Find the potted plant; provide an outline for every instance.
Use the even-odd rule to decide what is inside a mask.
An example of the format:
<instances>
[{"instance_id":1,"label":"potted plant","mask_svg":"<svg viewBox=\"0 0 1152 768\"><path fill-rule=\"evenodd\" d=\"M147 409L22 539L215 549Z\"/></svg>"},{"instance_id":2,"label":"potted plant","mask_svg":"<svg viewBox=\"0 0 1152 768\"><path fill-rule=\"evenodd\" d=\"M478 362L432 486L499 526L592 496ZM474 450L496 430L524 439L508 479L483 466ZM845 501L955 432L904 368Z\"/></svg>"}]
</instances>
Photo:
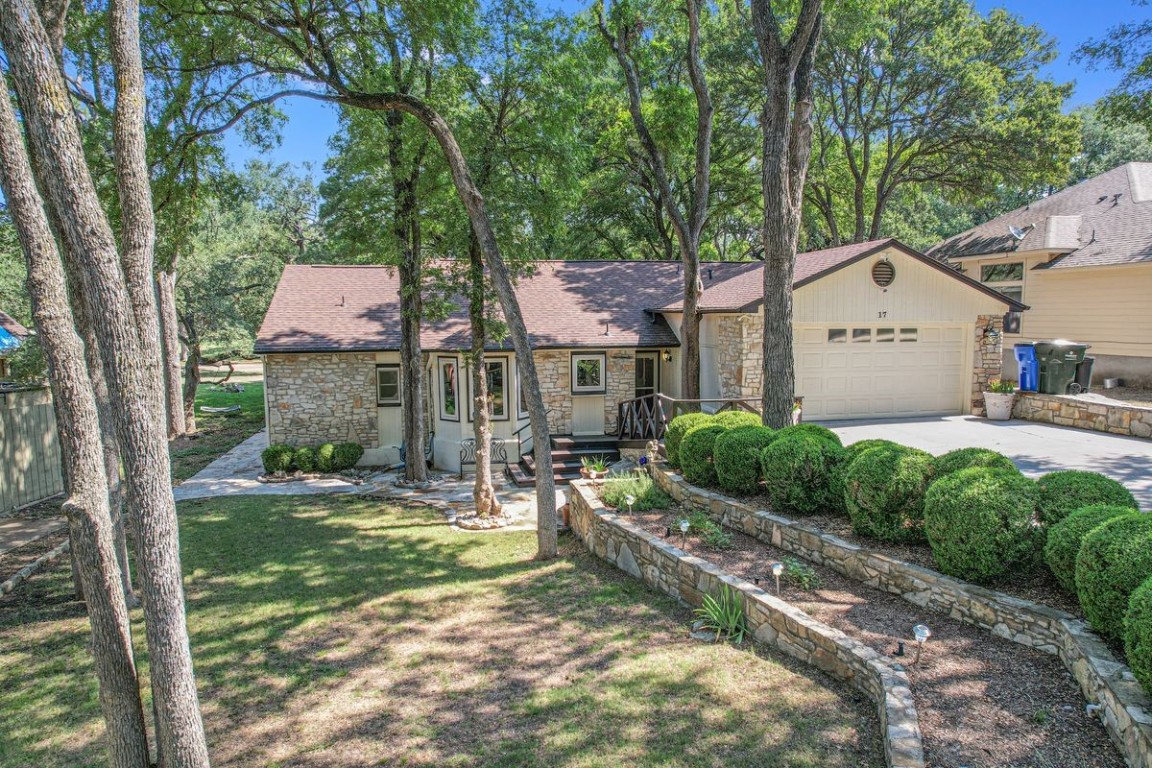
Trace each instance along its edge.
<instances>
[{"instance_id":1,"label":"potted plant","mask_svg":"<svg viewBox=\"0 0 1152 768\"><path fill-rule=\"evenodd\" d=\"M1011 419L1016 392L1016 388L1014 382L998 379L994 379L989 381L983 395L987 418L991 420L1007 420Z\"/></svg>"},{"instance_id":2,"label":"potted plant","mask_svg":"<svg viewBox=\"0 0 1152 768\"><path fill-rule=\"evenodd\" d=\"M582 477L586 479L596 480L604 478L608 475L608 466L605 455L587 456L581 458L582 467L580 471Z\"/></svg>"}]
</instances>

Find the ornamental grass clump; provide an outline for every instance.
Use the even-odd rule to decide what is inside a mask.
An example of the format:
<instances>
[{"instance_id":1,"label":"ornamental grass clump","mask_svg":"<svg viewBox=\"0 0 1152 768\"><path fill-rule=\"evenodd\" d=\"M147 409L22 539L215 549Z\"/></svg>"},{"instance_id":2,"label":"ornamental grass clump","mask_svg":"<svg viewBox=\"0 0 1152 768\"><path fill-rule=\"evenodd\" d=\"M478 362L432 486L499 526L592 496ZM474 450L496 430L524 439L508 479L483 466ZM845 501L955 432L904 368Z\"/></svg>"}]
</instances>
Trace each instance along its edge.
<instances>
[{"instance_id":1,"label":"ornamental grass clump","mask_svg":"<svg viewBox=\"0 0 1152 768\"><path fill-rule=\"evenodd\" d=\"M761 454L761 471L765 484L765 491L774 512L784 515L810 515L820 513L839 513L843 511L843 488L839 471L846 452L839 444L821 436L794 432L789 436L784 436L791 428L786 428Z\"/></svg>"},{"instance_id":2,"label":"ornamental grass clump","mask_svg":"<svg viewBox=\"0 0 1152 768\"><path fill-rule=\"evenodd\" d=\"M1152 576L1152 516L1134 512L1105 522L1086 535L1076 559L1075 581L1077 594L1087 620L1101 635L1114 640L1122 639L1123 623L1131 595L1143 582Z\"/></svg>"},{"instance_id":3,"label":"ornamental grass clump","mask_svg":"<svg viewBox=\"0 0 1152 768\"><path fill-rule=\"evenodd\" d=\"M733 641L737 644L741 643L747 630L743 607L737 594L730 586L723 585L718 599L705 593L701 606L694 611L699 618L699 629L716 633L715 639L718 641L722 638Z\"/></svg>"},{"instance_id":4,"label":"ornamental grass clump","mask_svg":"<svg viewBox=\"0 0 1152 768\"><path fill-rule=\"evenodd\" d=\"M681 467L679 453L680 444L687 432L695 427L713 423L714 418L711 414L701 413L687 413L676 417L669 423L664 436L664 442L668 461L670 465L677 468Z\"/></svg>"},{"instance_id":5,"label":"ornamental grass clump","mask_svg":"<svg viewBox=\"0 0 1152 768\"><path fill-rule=\"evenodd\" d=\"M934 479L935 463L931 454L912 448L900 446L878 446L860 453L843 472L844 502L855 533L889 542L914 542L924 540L923 525L925 492Z\"/></svg>"},{"instance_id":6,"label":"ornamental grass clump","mask_svg":"<svg viewBox=\"0 0 1152 768\"><path fill-rule=\"evenodd\" d=\"M1019 471L1013 461L1004 455L988 449L971 447L954 450L941 455L935 459L935 472L937 477L942 477L968 468L979 467Z\"/></svg>"},{"instance_id":7,"label":"ornamental grass clump","mask_svg":"<svg viewBox=\"0 0 1152 768\"><path fill-rule=\"evenodd\" d=\"M715 443L718 437L727 431L724 427L713 424L705 424L689 431L680 444L679 450L682 469L684 477L688 482L697 485L715 485L717 481L713 452Z\"/></svg>"},{"instance_id":8,"label":"ornamental grass clump","mask_svg":"<svg viewBox=\"0 0 1152 768\"><path fill-rule=\"evenodd\" d=\"M1148 693L1152 694L1152 577L1141 584L1131 595L1124 620L1124 641L1125 655L1134 675Z\"/></svg>"},{"instance_id":9,"label":"ornamental grass clump","mask_svg":"<svg viewBox=\"0 0 1152 768\"><path fill-rule=\"evenodd\" d=\"M935 561L940 570L948 575L982 584L991 584L1035 567L1043 535L1035 519L1038 496L1036 483L1017 472L979 467L974 467L945 476L933 482L926 493L924 507L924 529Z\"/></svg>"},{"instance_id":10,"label":"ornamental grass clump","mask_svg":"<svg viewBox=\"0 0 1152 768\"><path fill-rule=\"evenodd\" d=\"M1054 525L1075 510L1092 505L1105 504L1136 509L1137 505L1133 496L1122 484L1099 473L1079 470L1064 470L1047 474L1039 479L1040 500L1039 507L1041 521L1047 525Z\"/></svg>"},{"instance_id":11,"label":"ornamental grass clump","mask_svg":"<svg viewBox=\"0 0 1152 768\"><path fill-rule=\"evenodd\" d=\"M293 450L290 446L282 444L273 444L264 449L261 453L262 464L267 474L286 473L293 468Z\"/></svg>"},{"instance_id":12,"label":"ornamental grass clump","mask_svg":"<svg viewBox=\"0 0 1152 768\"><path fill-rule=\"evenodd\" d=\"M729 492L746 495L756 493L759 489L761 471L760 454L777 436L777 431L765 426L740 426L728 430L717 438L714 447L714 465L720 487Z\"/></svg>"},{"instance_id":13,"label":"ornamental grass clump","mask_svg":"<svg viewBox=\"0 0 1152 768\"><path fill-rule=\"evenodd\" d=\"M621 510L628 510L627 498L633 497L631 508L632 512L644 512L656 509L664 509L671 505L671 499L657 487L650 476L634 474L632 475L610 475L599 490L600 498L606 505Z\"/></svg>"},{"instance_id":14,"label":"ornamental grass clump","mask_svg":"<svg viewBox=\"0 0 1152 768\"><path fill-rule=\"evenodd\" d=\"M1060 586L1072 594L1076 594L1075 572L1076 560L1085 537L1093 530L1111 519L1133 513L1133 509L1110 505L1093 505L1075 511L1049 529L1043 555L1045 562Z\"/></svg>"}]
</instances>

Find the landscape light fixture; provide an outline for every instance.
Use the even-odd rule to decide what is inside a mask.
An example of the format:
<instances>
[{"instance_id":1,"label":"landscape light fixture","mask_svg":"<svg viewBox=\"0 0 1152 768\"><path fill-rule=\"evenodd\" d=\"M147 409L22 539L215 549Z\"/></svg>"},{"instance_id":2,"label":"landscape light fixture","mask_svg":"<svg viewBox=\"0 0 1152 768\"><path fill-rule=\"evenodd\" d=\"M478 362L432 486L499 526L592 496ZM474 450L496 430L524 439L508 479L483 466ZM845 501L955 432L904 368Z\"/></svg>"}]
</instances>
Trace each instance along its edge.
<instances>
[{"instance_id":1,"label":"landscape light fixture","mask_svg":"<svg viewBox=\"0 0 1152 768\"><path fill-rule=\"evenodd\" d=\"M686 541L687 533L690 527L690 522L686 519L681 519L679 522L679 528L682 534L682 541L683 547L686 547Z\"/></svg>"},{"instance_id":2,"label":"landscape light fixture","mask_svg":"<svg viewBox=\"0 0 1152 768\"><path fill-rule=\"evenodd\" d=\"M625 497L626 506L628 506L628 510L629 514L632 514L632 507L636 500L636 497L630 494Z\"/></svg>"},{"instance_id":3,"label":"landscape light fixture","mask_svg":"<svg viewBox=\"0 0 1152 768\"><path fill-rule=\"evenodd\" d=\"M917 649L913 663L918 663L922 649L924 643L931 637L932 633L929 627L923 624L918 624L913 627L913 634L917 644Z\"/></svg>"},{"instance_id":4,"label":"landscape light fixture","mask_svg":"<svg viewBox=\"0 0 1152 768\"><path fill-rule=\"evenodd\" d=\"M774 577L776 586L776 595L779 596L780 592L780 578L784 571L784 564L779 561L775 561L770 564L771 572Z\"/></svg>"}]
</instances>

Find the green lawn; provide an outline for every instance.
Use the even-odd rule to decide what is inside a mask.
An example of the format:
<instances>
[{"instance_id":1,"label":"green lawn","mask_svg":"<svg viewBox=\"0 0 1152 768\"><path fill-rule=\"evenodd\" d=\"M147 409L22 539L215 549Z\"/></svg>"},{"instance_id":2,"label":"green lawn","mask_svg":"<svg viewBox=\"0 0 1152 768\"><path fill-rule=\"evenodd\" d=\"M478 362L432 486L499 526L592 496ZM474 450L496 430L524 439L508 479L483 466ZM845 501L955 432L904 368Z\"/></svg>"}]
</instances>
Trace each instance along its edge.
<instances>
[{"instance_id":1,"label":"green lawn","mask_svg":"<svg viewBox=\"0 0 1152 768\"><path fill-rule=\"evenodd\" d=\"M193 648L215 766L812 766L880 766L883 760L871 705L809 670L749 648L700 643L687 637L690 612L586 554L580 545L565 536L562 559L544 564L533 562L534 536L531 532L470 535L454 532L432 511L391 507L373 499L338 497L250 497L182 503L182 540ZM101 765L100 720L81 607L70 598L66 562L0 602L0 767Z\"/></svg>"},{"instance_id":2,"label":"green lawn","mask_svg":"<svg viewBox=\"0 0 1152 768\"><path fill-rule=\"evenodd\" d=\"M170 446L173 481L178 483L193 476L212 461L264 427L263 381L253 382L241 377L236 383L243 384L244 391L239 393L222 391L204 383L198 386L196 404L197 432L194 436L173 441ZM221 414L203 413L201 406L224 407L238 403L242 407L239 413Z\"/></svg>"}]
</instances>

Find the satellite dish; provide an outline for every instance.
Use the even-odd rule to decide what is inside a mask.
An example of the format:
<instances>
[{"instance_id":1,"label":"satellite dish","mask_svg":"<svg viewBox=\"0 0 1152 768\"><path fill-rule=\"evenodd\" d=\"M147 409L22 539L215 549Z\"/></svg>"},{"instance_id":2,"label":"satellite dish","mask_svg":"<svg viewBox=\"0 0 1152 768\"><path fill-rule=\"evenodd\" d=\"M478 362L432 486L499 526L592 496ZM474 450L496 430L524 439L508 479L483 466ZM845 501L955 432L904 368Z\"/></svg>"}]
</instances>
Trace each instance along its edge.
<instances>
[{"instance_id":1,"label":"satellite dish","mask_svg":"<svg viewBox=\"0 0 1152 768\"><path fill-rule=\"evenodd\" d=\"M1009 231L1013 238L1018 241L1022 241L1025 237L1027 233L1027 228L1019 228L1013 225L1009 225Z\"/></svg>"}]
</instances>

